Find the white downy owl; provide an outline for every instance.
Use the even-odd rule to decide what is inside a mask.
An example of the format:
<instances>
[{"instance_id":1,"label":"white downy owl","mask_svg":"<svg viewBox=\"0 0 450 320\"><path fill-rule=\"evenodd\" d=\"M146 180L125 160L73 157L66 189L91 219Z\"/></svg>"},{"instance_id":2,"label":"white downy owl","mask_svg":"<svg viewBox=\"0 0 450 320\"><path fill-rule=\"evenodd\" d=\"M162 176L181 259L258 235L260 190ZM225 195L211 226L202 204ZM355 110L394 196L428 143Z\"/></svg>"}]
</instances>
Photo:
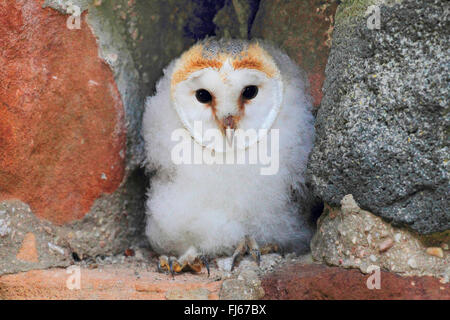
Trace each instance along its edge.
<instances>
[{"instance_id":1,"label":"white downy owl","mask_svg":"<svg viewBox=\"0 0 450 320\"><path fill-rule=\"evenodd\" d=\"M311 231L307 223L306 212L301 212L302 201L306 201L304 175L308 157L313 144L314 128L311 100L306 92L305 82L298 67L286 54L261 41L228 40L206 39L196 44L169 65L157 85L155 95L147 99L143 122L143 136L145 141L148 171L155 171L148 194L146 234L153 248L162 255L158 266L163 270L178 272L187 268L199 271L206 262L204 256L233 255L233 267L240 256L248 252L259 262L260 248L275 245L286 250L303 251L308 247Z\"/></svg>"}]
</instances>

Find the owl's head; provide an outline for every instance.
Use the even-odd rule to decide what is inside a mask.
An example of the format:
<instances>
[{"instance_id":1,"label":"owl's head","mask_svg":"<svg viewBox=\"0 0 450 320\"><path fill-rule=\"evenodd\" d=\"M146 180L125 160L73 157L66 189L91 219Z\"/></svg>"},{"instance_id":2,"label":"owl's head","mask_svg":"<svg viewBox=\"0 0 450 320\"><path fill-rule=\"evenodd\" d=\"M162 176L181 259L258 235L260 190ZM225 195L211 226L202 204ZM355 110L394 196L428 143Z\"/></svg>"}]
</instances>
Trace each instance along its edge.
<instances>
[{"instance_id":1,"label":"owl's head","mask_svg":"<svg viewBox=\"0 0 450 320\"><path fill-rule=\"evenodd\" d=\"M230 138L250 129L260 133L255 141L246 141L246 147L262 138L265 134L263 129L271 129L281 106L283 86L279 69L271 56L258 42L249 43L241 40L231 40L223 41L207 40L195 45L181 56L176 63L171 77L171 96L173 104L181 121L190 134L199 144L215 148L220 147L205 140L204 134L207 129L218 129L224 137ZM195 126L195 122L201 122L201 127Z\"/></svg>"}]
</instances>

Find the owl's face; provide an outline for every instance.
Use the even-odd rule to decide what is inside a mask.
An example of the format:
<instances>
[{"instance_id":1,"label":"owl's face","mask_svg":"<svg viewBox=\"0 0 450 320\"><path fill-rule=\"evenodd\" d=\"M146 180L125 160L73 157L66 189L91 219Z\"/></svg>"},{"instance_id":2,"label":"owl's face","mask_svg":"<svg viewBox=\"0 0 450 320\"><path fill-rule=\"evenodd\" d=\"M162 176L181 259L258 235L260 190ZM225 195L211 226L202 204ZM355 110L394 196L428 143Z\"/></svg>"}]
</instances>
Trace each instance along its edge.
<instances>
[{"instance_id":1,"label":"owl's face","mask_svg":"<svg viewBox=\"0 0 450 320\"><path fill-rule=\"evenodd\" d=\"M207 147L213 148L217 151L222 151L224 146L222 142L213 141L204 136L208 129L214 129L230 142L231 138L243 134L250 129L260 133L254 141L245 140L245 147L255 143L266 134L263 129L270 129L277 116L282 100L282 83L280 73L272 58L258 44L244 45L236 53L236 48L220 48L216 42L216 47L210 48L200 44L193 47L178 60L172 76L171 89L173 104L183 124L197 142ZM201 121L201 128L197 125Z\"/></svg>"}]
</instances>

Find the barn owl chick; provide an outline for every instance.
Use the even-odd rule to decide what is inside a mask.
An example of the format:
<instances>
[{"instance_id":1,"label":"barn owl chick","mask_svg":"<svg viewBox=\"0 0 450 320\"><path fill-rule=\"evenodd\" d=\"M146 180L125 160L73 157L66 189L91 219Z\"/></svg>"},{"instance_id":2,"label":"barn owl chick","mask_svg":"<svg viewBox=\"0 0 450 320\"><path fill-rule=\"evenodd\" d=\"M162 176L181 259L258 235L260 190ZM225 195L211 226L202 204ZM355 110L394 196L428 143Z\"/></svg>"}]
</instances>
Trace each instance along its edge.
<instances>
[{"instance_id":1,"label":"barn owl chick","mask_svg":"<svg viewBox=\"0 0 450 320\"><path fill-rule=\"evenodd\" d=\"M188 266L197 271L203 256L233 255L234 259L247 251L259 260L258 246L276 244L285 250L300 251L307 249L311 232L306 221L306 212L302 212L302 203L306 198L304 174L309 153L313 143L314 129L311 103L300 70L286 54L261 41L228 40L207 39L196 44L168 66L157 86L155 95L147 99L143 122L143 136L145 141L148 170L155 171L148 194L146 234L153 248L162 255L159 267L179 271Z\"/></svg>"}]
</instances>

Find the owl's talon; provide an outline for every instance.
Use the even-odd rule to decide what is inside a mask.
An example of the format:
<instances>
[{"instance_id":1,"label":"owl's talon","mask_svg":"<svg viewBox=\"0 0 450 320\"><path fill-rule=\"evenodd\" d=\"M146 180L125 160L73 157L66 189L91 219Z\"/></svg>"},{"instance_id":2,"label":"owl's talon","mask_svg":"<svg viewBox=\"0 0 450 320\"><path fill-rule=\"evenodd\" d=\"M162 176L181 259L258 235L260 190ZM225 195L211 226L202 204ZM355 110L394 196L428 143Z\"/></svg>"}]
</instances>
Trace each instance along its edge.
<instances>
[{"instance_id":1,"label":"owl's talon","mask_svg":"<svg viewBox=\"0 0 450 320\"><path fill-rule=\"evenodd\" d=\"M209 260L207 256L203 255L202 254L199 258L200 260L206 268L207 269L208 277L210 276L210 270L209 263L208 259Z\"/></svg>"},{"instance_id":2,"label":"owl's talon","mask_svg":"<svg viewBox=\"0 0 450 320\"><path fill-rule=\"evenodd\" d=\"M247 242L247 237L244 238L244 239L240 241L233 254L232 258L231 271L233 271L239 260L246 254L248 250Z\"/></svg>"},{"instance_id":3,"label":"owl's talon","mask_svg":"<svg viewBox=\"0 0 450 320\"><path fill-rule=\"evenodd\" d=\"M169 271L172 276L173 279L174 277L174 261L175 261L177 260L173 257L170 257L168 263L169 261Z\"/></svg>"},{"instance_id":4,"label":"owl's talon","mask_svg":"<svg viewBox=\"0 0 450 320\"><path fill-rule=\"evenodd\" d=\"M256 262L259 267L260 265L261 255L258 244L257 243L252 237L247 236L246 238L247 242L247 246L250 254L252 257Z\"/></svg>"},{"instance_id":5,"label":"owl's talon","mask_svg":"<svg viewBox=\"0 0 450 320\"><path fill-rule=\"evenodd\" d=\"M165 273L169 271L170 269L169 264L169 260L167 256L163 255L164 256L160 256L158 262L157 266L158 272L163 273Z\"/></svg>"},{"instance_id":6,"label":"owl's talon","mask_svg":"<svg viewBox=\"0 0 450 320\"><path fill-rule=\"evenodd\" d=\"M254 259L258 266L260 266L261 258L261 254L259 250L260 249L252 249L250 253L253 259Z\"/></svg>"},{"instance_id":7,"label":"owl's talon","mask_svg":"<svg viewBox=\"0 0 450 320\"><path fill-rule=\"evenodd\" d=\"M233 258L230 271L233 271L234 269L237 264L238 257L233 257Z\"/></svg>"},{"instance_id":8,"label":"owl's talon","mask_svg":"<svg viewBox=\"0 0 450 320\"><path fill-rule=\"evenodd\" d=\"M164 255L163 255L159 257L159 259L157 267L158 271L162 273L170 273L173 277L175 272L177 272L181 271L181 267L179 263L175 257L168 257Z\"/></svg>"},{"instance_id":9,"label":"owl's talon","mask_svg":"<svg viewBox=\"0 0 450 320\"><path fill-rule=\"evenodd\" d=\"M259 267L260 266L261 260L261 253L268 253L268 251L273 252L273 248L279 248L275 245L270 245L266 246L270 249L266 249L264 246L261 251L256 241L250 236L246 236L238 245L235 250L233 254L232 259L231 271L233 271L239 259L243 257L246 253L250 254Z\"/></svg>"},{"instance_id":10,"label":"owl's talon","mask_svg":"<svg viewBox=\"0 0 450 320\"><path fill-rule=\"evenodd\" d=\"M233 254L231 267L230 271L233 271L235 267L237 264L238 259L242 257L240 256L234 256Z\"/></svg>"},{"instance_id":11,"label":"owl's talon","mask_svg":"<svg viewBox=\"0 0 450 320\"><path fill-rule=\"evenodd\" d=\"M188 271L201 272L203 266L205 266L208 273L208 278L210 275L210 271L208 257L204 255L198 255L194 248L190 248L187 252L178 259L172 256L168 257L164 255L159 257L159 261L157 266L159 272L166 273L170 273L174 279L174 275L180 273L184 271Z\"/></svg>"}]
</instances>

